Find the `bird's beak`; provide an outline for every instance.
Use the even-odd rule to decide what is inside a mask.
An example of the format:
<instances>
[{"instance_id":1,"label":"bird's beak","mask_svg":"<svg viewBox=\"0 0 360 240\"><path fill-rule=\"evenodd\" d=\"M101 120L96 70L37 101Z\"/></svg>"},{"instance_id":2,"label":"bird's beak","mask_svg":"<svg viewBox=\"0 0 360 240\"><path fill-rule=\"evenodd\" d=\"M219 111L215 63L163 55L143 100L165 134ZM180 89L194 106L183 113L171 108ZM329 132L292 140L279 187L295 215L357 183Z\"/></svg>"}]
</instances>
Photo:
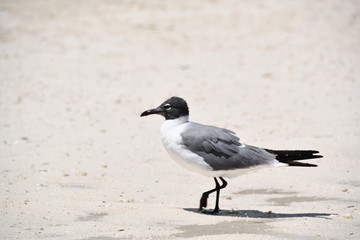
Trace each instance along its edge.
<instances>
[{"instance_id":1,"label":"bird's beak","mask_svg":"<svg viewBox=\"0 0 360 240\"><path fill-rule=\"evenodd\" d=\"M144 111L140 116L140 117L147 116L153 114L161 114L163 112L161 108L159 107L157 108L156 108Z\"/></svg>"}]
</instances>

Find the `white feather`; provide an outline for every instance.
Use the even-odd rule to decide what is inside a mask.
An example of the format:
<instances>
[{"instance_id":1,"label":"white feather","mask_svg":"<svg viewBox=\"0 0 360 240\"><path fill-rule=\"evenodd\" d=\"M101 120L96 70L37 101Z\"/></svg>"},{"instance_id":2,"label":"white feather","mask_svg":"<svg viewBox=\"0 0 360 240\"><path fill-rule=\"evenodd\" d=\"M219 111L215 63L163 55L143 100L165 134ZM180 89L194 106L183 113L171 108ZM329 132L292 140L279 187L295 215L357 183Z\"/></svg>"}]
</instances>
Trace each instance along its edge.
<instances>
[{"instance_id":1,"label":"white feather","mask_svg":"<svg viewBox=\"0 0 360 240\"><path fill-rule=\"evenodd\" d=\"M201 174L210 177L225 177L232 178L243 174L251 170L259 169L265 166L264 165L242 169L226 170L214 171L212 167L204 161L202 157L192 152L182 143L182 139L181 134L191 122L188 121L188 116L184 116L179 118L171 120L167 120L162 124L161 129L161 139L163 144L165 148L169 154L178 164L187 169ZM287 166L287 164L280 163L275 158L274 161L270 166L278 167L279 166ZM242 144L242 145L238 147L245 147L246 145Z\"/></svg>"},{"instance_id":2,"label":"white feather","mask_svg":"<svg viewBox=\"0 0 360 240\"><path fill-rule=\"evenodd\" d=\"M203 159L203 158L187 149L185 145L182 144L181 132L184 131L187 126L190 122L188 122L188 116L184 116L176 119L171 120L167 120L162 124L161 129L161 139L164 146L167 151L172 158L180 165L185 168L189 170L194 171L207 176L212 176L210 174L213 170Z\"/></svg>"}]
</instances>

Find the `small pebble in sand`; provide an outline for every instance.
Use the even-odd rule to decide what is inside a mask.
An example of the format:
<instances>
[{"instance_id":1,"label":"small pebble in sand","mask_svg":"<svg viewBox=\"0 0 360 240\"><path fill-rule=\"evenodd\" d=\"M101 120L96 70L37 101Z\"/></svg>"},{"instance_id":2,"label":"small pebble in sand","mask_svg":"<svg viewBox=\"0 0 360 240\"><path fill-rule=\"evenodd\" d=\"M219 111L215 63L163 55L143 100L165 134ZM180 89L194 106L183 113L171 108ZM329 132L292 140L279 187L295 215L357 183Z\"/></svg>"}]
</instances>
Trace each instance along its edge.
<instances>
[{"instance_id":1,"label":"small pebble in sand","mask_svg":"<svg viewBox=\"0 0 360 240\"><path fill-rule=\"evenodd\" d=\"M77 174L80 176L87 176L87 172L83 171L82 171Z\"/></svg>"}]
</instances>

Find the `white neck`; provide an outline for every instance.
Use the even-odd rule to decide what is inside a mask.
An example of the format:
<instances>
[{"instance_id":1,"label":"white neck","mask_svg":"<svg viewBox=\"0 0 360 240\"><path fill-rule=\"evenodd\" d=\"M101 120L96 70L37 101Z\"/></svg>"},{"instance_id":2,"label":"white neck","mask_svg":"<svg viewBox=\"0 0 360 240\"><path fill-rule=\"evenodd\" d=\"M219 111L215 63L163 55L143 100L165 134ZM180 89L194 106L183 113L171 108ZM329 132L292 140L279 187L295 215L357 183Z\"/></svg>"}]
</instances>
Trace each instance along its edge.
<instances>
[{"instance_id":1,"label":"white neck","mask_svg":"<svg viewBox=\"0 0 360 240\"><path fill-rule=\"evenodd\" d=\"M187 115L188 116L184 116L174 119L169 119L164 121L161 128L161 132L164 133L164 131L169 131L169 130L177 127L183 125L183 124L188 122L189 116Z\"/></svg>"},{"instance_id":2,"label":"white neck","mask_svg":"<svg viewBox=\"0 0 360 240\"><path fill-rule=\"evenodd\" d=\"M184 115L186 116L182 116L178 118L174 119L169 119L165 121L171 121L175 123L173 124L181 124L185 123L189 121L189 115Z\"/></svg>"}]
</instances>

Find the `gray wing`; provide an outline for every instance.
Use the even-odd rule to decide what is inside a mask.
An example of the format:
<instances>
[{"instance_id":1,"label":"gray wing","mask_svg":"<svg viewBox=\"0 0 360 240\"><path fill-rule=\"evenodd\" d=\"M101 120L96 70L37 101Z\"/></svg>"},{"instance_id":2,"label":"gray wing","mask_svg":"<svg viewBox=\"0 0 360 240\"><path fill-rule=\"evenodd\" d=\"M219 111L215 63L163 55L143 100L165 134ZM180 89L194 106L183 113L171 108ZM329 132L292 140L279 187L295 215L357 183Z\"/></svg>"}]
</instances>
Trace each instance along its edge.
<instances>
[{"instance_id":1,"label":"gray wing","mask_svg":"<svg viewBox=\"0 0 360 240\"><path fill-rule=\"evenodd\" d=\"M187 127L185 131L181 134L184 145L191 151L204 158L204 161L210 165L215 170L229 170L242 168L246 168L258 165L262 165L271 164L276 156L260 148L248 145L243 145L239 142L240 140L235 134L235 133L229 130L212 126L203 125L191 122Z\"/></svg>"}]
</instances>

